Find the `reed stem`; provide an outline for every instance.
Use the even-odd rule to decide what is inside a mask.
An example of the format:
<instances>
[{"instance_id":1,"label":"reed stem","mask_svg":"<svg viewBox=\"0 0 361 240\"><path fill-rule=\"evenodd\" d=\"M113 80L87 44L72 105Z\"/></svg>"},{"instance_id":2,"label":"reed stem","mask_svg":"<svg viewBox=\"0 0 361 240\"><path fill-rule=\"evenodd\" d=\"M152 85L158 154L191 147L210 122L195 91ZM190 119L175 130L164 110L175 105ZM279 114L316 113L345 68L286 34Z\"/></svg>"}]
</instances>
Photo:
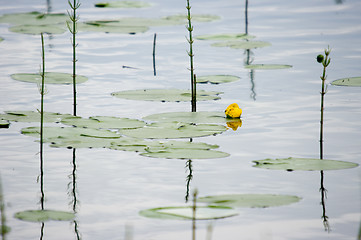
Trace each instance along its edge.
<instances>
[{"instance_id":1,"label":"reed stem","mask_svg":"<svg viewBox=\"0 0 361 240\"><path fill-rule=\"evenodd\" d=\"M43 185L44 176L43 167L43 139L44 111L44 105L45 85L45 59L44 42L43 33L41 33L42 54L42 69L40 74L41 76L41 87L40 91L41 97L41 103L40 114L41 118L40 125L40 175L41 195L41 199L40 201L42 211L44 208L45 195Z\"/></svg>"},{"instance_id":2,"label":"reed stem","mask_svg":"<svg viewBox=\"0 0 361 240\"><path fill-rule=\"evenodd\" d=\"M190 0L187 0L187 7L186 5L187 12L187 16L188 24L186 27L189 33L189 38L187 38L187 40L189 44L189 49L188 54L190 58L190 63L191 83L191 98L192 112L196 112L196 81L194 71L194 65L193 60L194 56L193 51L193 44L194 42L192 34L193 30L193 27L191 21L191 7L189 1Z\"/></svg>"}]
</instances>

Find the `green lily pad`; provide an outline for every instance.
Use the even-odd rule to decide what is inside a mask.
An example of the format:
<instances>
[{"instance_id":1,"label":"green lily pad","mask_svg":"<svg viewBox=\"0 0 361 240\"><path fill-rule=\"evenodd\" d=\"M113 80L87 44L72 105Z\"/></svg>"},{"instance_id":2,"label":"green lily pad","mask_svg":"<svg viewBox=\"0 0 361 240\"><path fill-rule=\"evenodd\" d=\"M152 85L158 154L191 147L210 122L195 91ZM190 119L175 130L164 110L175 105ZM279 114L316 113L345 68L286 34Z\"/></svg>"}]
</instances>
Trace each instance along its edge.
<instances>
[{"instance_id":1,"label":"green lily pad","mask_svg":"<svg viewBox=\"0 0 361 240\"><path fill-rule=\"evenodd\" d=\"M126 129L137 128L145 126L145 122L136 119L122 118L107 116L94 116L87 119L80 117L76 117L72 116L67 118L62 119L61 123L68 125L79 127L94 128L116 129Z\"/></svg>"},{"instance_id":2,"label":"green lily pad","mask_svg":"<svg viewBox=\"0 0 361 240\"><path fill-rule=\"evenodd\" d=\"M130 137L148 139L168 139L185 138L189 138L207 136L219 134L226 131L226 127L221 125L211 124L198 124L198 125L186 123L173 122L171 123L155 123L149 124L142 128L132 129L127 130L125 129L119 131L120 133Z\"/></svg>"},{"instance_id":3,"label":"green lily pad","mask_svg":"<svg viewBox=\"0 0 361 240\"><path fill-rule=\"evenodd\" d=\"M72 74L55 72L45 72L45 84L71 84L73 83L73 79ZM15 80L25 82L29 82L34 83L41 84L41 75L39 74L27 73L19 73L17 74L12 74L11 77ZM88 78L84 76L80 75L76 75L76 83L79 84L84 82L88 80Z\"/></svg>"},{"instance_id":4,"label":"green lily pad","mask_svg":"<svg viewBox=\"0 0 361 240\"><path fill-rule=\"evenodd\" d=\"M4 40L1 36L0 38L0 42L2 42Z\"/></svg>"},{"instance_id":5,"label":"green lily pad","mask_svg":"<svg viewBox=\"0 0 361 240\"><path fill-rule=\"evenodd\" d=\"M283 69L292 68L292 65L273 64L252 64L250 65L245 65L244 68L249 69L257 69L268 70L279 69Z\"/></svg>"},{"instance_id":6,"label":"green lily pad","mask_svg":"<svg viewBox=\"0 0 361 240\"><path fill-rule=\"evenodd\" d=\"M5 114L0 114L0 119L17 122L40 122L40 117L41 117L39 112L29 111L5 111ZM68 114L64 114L48 112L44 112L44 122L60 122L62 118L66 118L71 116L73 115Z\"/></svg>"},{"instance_id":7,"label":"green lily pad","mask_svg":"<svg viewBox=\"0 0 361 240\"><path fill-rule=\"evenodd\" d=\"M192 14L192 21L201 22L210 22L215 20L219 20L220 18L220 17L216 15L202 14ZM165 17L166 20L176 21L181 22L183 23L187 21L187 15L181 14L177 14L179 15L174 15Z\"/></svg>"},{"instance_id":8,"label":"green lily pad","mask_svg":"<svg viewBox=\"0 0 361 240\"><path fill-rule=\"evenodd\" d=\"M173 89L143 89L141 90L132 90L116 92L111 93L111 95L119 98L123 98L131 100L157 101L166 102L172 102L191 101L191 93L189 90ZM218 95L223 92L207 91L201 90L197 90L197 101L216 100L221 99Z\"/></svg>"},{"instance_id":9,"label":"green lily pad","mask_svg":"<svg viewBox=\"0 0 361 240\"><path fill-rule=\"evenodd\" d=\"M139 214L142 216L150 218L166 219L183 220L193 220L193 210L191 206L187 206L185 207L164 207L148 209L140 211ZM238 212L237 212L231 208L227 207L215 206L211 206L205 207L201 206L196 208L196 213L195 220L203 220L218 219L230 217L238 215Z\"/></svg>"},{"instance_id":10,"label":"green lily pad","mask_svg":"<svg viewBox=\"0 0 361 240\"><path fill-rule=\"evenodd\" d=\"M279 170L296 171L294 170L308 171L335 170L353 168L359 165L356 163L341 161L321 159L303 158L293 158L289 158L279 159L268 159L253 161L256 165L253 167L268 169Z\"/></svg>"},{"instance_id":11,"label":"green lily pad","mask_svg":"<svg viewBox=\"0 0 361 240\"><path fill-rule=\"evenodd\" d=\"M214 43L210 46L219 47L228 47L236 49L248 49L259 48L264 47L271 46L271 44L267 42L261 41L228 41L224 42L220 42Z\"/></svg>"},{"instance_id":12,"label":"green lily pad","mask_svg":"<svg viewBox=\"0 0 361 240\"><path fill-rule=\"evenodd\" d=\"M225 116L224 112L207 112L203 111L205 112L170 112L154 114L144 117L143 119L148 121L169 122L175 122L175 121L187 123L225 123L229 121L232 121L232 119L227 119Z\"/></svg>"},{"instance_id":13,"label":"green lily pad","mask_svg":"<svg viewBox=\"0 0 361 240\"><path fill-rule=\"evenodd\" d=\"M200 202L225 206L232 207L260 208L272 207L286 205L290 204L295 203L301 200L301 198L296 196L288 195L266 194L231 194L227 195L221 195L202 197L198 198L197 201Z\"/></svg>"},{"instance_id":14,"label":"green lily pad","mask_svg":"<svg viewBox=\"0 0 361 240\"><path fill-rule=\"evenodd\" d=\"M69 221L74 219L75 218L75 214L70 212L61 211L49 210L28 210L26 211L18 212L13 216L16 218L24 221L35 222L43 222L51 220L60 221Z\"/></svg>"},{"instance_id":15,"label":"green lily pad","mask_svg":"<svg viewBox=\"0 0 361 240\"><path fill-rule=\"evenodd\" d=\"M141 8L150 7L151 5L150 3L139 1L114 1L110 2L100 2L95 4L95 7L104 8Z\"/></svg>"},{"instance_id":16,"label":"green lily pad","mask_svg":"<svg viewBox=\"0 0 361 240\"><path fill-rule=\"evenodd\" d=\"M233 82L237 81L241 78L240 77L231 75L209 75L205 76L197 76L196 80L198 84L199 83L206 83L217 84Z\"/></svg>"},{"instance_id":17,"label":"green lily pad","mask_svg":"<svg viewBox=\"0 0 361 240\"><path fill-rule=\"evenodd\" d=\"M0 128L9 128L10 124L9 122L4 120L0 120ZM1 115L0 117L1 119Z\"/></svg>"},{"instance_id":18,"label":"green lily pad","mask_svg":"<svg viewBox=\"0 0 361 240\"><path fill-rule=\"evenodd\" d=\"M224 158L230 156L230 154L220 151L211 150L197 149L173 149L171 148L162 150L149 148L148 147L147 152L139 154L148 157L157 158L178 159L205 159Z\"/></svg>"},{"instance_id":19,"label":"green lily pad","mask_svg":"<svg viewBox=\"0 0 361 240\"><path fill-rule=\"evenodd\" d=\"M352 77L350 78L344 78L332 81L331 84L337 86L343 86L360 87L361 85L361 77Z\"/></svg>"},{"instance_id":20,"label":"green lily pad","mask_svg":"<svg viewBox=\"0 0 361 240\"><path fill-rule=\"evenodd\" d=\"M32 25L48 25L60 23L64 23L65 24L68 19L68 15L63 13L49 13L47 14L39 12L34 11L34 12L19 13L5 14L1 16L0 17L0 23L7 23L15 25L21 25L25 24Z\"/></svg>"},{"instance_id":21,"label":"green lily pad","mask_svg":"<svg viewBox=\"0 0 361 240\"><path fill-rule=\"evenodd\" d=\"M71 139L75 140L79 137L102 138L107 138L111 139L120 137L120 135L114 132L108 130L100 129L83 128L71 127L43 127L44 139L45 142L51 142L51 139L57 138L64 139ZM39 137L40 131L40 127L28 127L22 129L21 132L22 134L35 137Z\"/></svg>"},{"instance_id":22,"label":"green lily pad","mask_svg":"<svg viewBox=\"0 0 361 240\"><path fill-rule=\"evenodd\" d=\"M125 25L121 23L118 21L90 21L92 22L79 23L78 26L79 31L98 32L114 33L129 34L143 33L149 30L149 26L141 26Z\"/></svg>"},{"instance_id":23,"label":"green lily pad","mask_svg":"<svg viewBox=\"0 0 361 240\"><path fill-rule=\"evenodd\" d=\"M65 25L45 24L47 25L31 25L25 24L27 25L18 25L10 27L9 30L12 32L24 34L30 34L37 35L42 33L55 34L61 34L65 32L67 30L66 29Z\"/></svg>"},{"instance_id":24,"label":"green lily pad","mask_svg":"<svg viewBox=\"0 0 361 240\"><path fill-rule=\"evenodd\" d=\"M196 36L195 38L199 40L210 40L221 41L240 40L249 40L255 38L255 36L250 35L243 33L244 34L234 33L232 34L213 34Z\"/></svg>"}]
</instances>

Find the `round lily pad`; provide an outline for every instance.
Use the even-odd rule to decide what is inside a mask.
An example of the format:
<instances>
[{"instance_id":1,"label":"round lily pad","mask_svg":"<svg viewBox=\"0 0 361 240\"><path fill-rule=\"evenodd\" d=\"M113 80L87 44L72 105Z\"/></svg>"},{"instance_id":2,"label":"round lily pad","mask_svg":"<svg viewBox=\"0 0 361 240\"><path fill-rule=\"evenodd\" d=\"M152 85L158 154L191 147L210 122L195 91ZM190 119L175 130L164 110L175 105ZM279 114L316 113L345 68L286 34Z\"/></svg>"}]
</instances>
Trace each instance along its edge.
<instances>
[{"instance_id":1,"label":"round lily pad","mask_svg":"<svg viewBox=\"0 0 361 240\"><path fill-rule=\"evenodd\" d=\"M5 114L0 114L0 119L7 120L7 121L24 122L40 122L41 117L39 112L29 111L5 111ZM59 122L64 118L70 117L73 115L68 114L64 114L48 112L44 112L44 122Z\"/></svg>"},{"instance_id":2,"label":"round lily pad","mask_svg":"<svg viewBox=\"0 0 361 240\"><path fill-rule=\"evenodd\" d=\"M70 125L78 127L95 128L116 129L122 129L137 128L145 126L145 122L136 119L122 118L107 116L94 116L87 119L80 117L76 116L76 117L72 116L72 117L65 118L61 121L63 124Z\"/></svg>"},{"instance_id":3,"label":"round lily pad","mask_svg":"<svg viewBox=\"0 0 361 240\"><path fill-rule=\"evenodd\" d=\"M140 211L139 214L142 216L150 218L168 219L181 220L193 220L193 210L191 206L187 206L185 207L164 207L148 209ZM203 220L218 219L230 217L238 215L238 212L237 212L231 208L227 207L217 206L210 206L204 207L202 206L198 207L197 205L196 210L195 220Z\"/></svg>"},{"instance_id":4,"label":"round lily pad","mask_svg":"<svg viewBox=\"0 0 361 240\"><path fill-rule=\"evenodd\" d=\"M95 7L104 8L139 8L150 7L151 5L151 4L147 2L137 1L112 1L110 2L100 2L95 4Z\"/></svg>"},{"instance_id":5,"label":"round lily pad","mask_svg":"<svg viewBox=\"0 0 361 240\"><path fill-rule=\"evenodd\" d=\"M200 202L219 205L233 207L259 208L262 208L280 206L295 203L301 200L301 198L296 196L288 195L266 194L230 194L228 195L221 195L202 197L198 198L197 201Z\"/></svg>"},{"instance_id":6,"label":"round lily pad","mask_svg":"<svg viewBox=\"0 0 361 240\"><path fill-rule=\"evenodd\" d=\"M361 85L361 77L352 77L350 78L344 78L332 81L331 84L337 86L343 86L360 87Z\"/></svg>"},{"instance_id":7,"label":"round lily pad","mask_svg":"<svg viewBox=\"0 0 361 240\"><path fill-rule=\"evenodd\" d=\"M203 149L172 149L172 148L160 150L157 148L153 149L148 147L147 152L143 153L139 155L156 158L178 159L206 159L223 158L228 157L230 154L220 151L211 150Z\"/></svg>"},{"instance_id":8,"label":"round lily pad","mask_svg":"<svg viewBox=\"0 0 361 240\"><path fill-rule=\"evenodd\" d=\"M232 33L234 34L213 34L196 36L195 38L199 40L210 40L221 41L240 40L249 40L255 38L254 36L243 33L242 34L236 33Z\"/></svg>"},{"instance_id":9,"label":"round lily pad","mask_svg":"<svg viewBox=\"0 0 361 240\"><path fill-rule=\"evenodd\" d=\"M230 119L226 119L225 116L224 112L207 112L203 111L205 112L170 112L153 114L145 117L143 119L148 121L169 122L175 122L175 121L187 123L226 123Z\"/></svg>"},{"instance_id":10,"label":"round lily pad","mask_svg":"<svg viewBox=\"0 0 361 240\"><path fill-rule=\"evenodd\" d=\"M268 70L279 69L283 69L292 68L292 65L273 64L251 64L249 65L245 65L244 68L249 69L257 69Z\"/></svg>"},{"instance_id":11,"label":"round lily pad","mask_svg":"<svg viewBox=\"0 0 361 240\"><path fill-rule=\"evenodd\" d=\"M277 159L268 159L253 161L256 165L253 167L260 168L277 170L281 170L294 171L296 170L307 171L335 170L353 168L359 165L356 163L341 161L321 159L303 158L295 158L289 157L291 158Z\"/></svg>"},{"instance_id":12,"label":"round lily pad","mask_svg":"<svg viewBox=\"0 0 361 240\"><path fill-rule=\"evenodd\" d=\"M110 95L117 97L133 100L156 101L168 102L172 102L191 101L191 93L189 90L173 89L144 89L140 90L130 90L126 91L114 92ZM201 90L197 90L197 101L216 100L221 99L218 95L223 92L207 91Z\"/></svg>"},{"instance_id":13,"label":"round lily pad","mask_svg":"<svg viewBox=\"0 0 361 240\"><path fill-rule=\"evenodd\" d=\"M171 123L155 123L149 124L142 128L132 129L127 130L125 129L119 131L120 133L130 137L140 138L147 139L166 139L187 138L207 136L219 134L226 131L226 127L221 125L211 124L196 124L198 125L186 123L173 122Z\"/></svg>"},{"instance_id":14,"label":"round lily pad","mask_svg":"<svg viewBox=\"0 0 361 240\"><path fill-rule=\"evenodd\" d=\"M28 210L26 211L18 212L13 216L16 218L24 221L35 222L43 222L51 220L62 221L69 221L74 219L75 218L75 214L70 212L61 211L49 210Z\"/></svg>"},{"instance_id":15,"label":"round lily pad","mask_svg":"<svg viewBox=\"0 0 361 240\"><path fill-rule=\"evenodd\" d=\"M202 14L192 14L192 21L204 22L208 22L221 19L220 18L220 17L216 15ZM183 22L187 21L187 15L181 14L177 14L179 15L174 15L165 17L166 20L177 21Z\"/></svg>"},{"instance_id":16,"label":"round lily pad","mask_svg":"<svg viewBox=\"0 0 361 240\"><path fill-rule=\"evenodd\" d=\"M206 83L217 84L233 82L237 81L241 78L240 77L231 75L209 75L205 76L197 76L196 80L198 84L199 83Z\"/></svg>"},{"instance_id":17,"label":"round lily pad","mask_svg":"<svg viewBox=\"0 0 361 240\"><path fill-rule=\"evenodd\" d=\"M72 74L55 72L45 72L45 84L71 84L73 83L73 79ZM41 84L41 79L42 79L40 74L26 73L19 73L17 74L12 74L11 77L15 80L21 81L24 82L29 82L34 83ZM77 84L82 83L88 80L88 78L84 76L78 75L76 77L76 82Z\"/></svg>"},{"instance_id":18,"label":"round lily pad","mask_svg":"<svg viewBox=\"0 0 361 240\"><path fill-rule=\"evenodd\" d=\"M37 35L42 33L55 34L61 34L65 32L66 30L65 25L47 24L43 24L45 25L18 25L10 27L9 30L12 32L24 34L30 34Z\"/></svg>"},{"instance_id":19,"label":"round lily pad","mask_svg":"<svg viewBox=\"0 0 361 240\"><path fill-rule=\"evenodd\" d=\"M224 42L220 42L214 43L210 46L219 47L228 47L236 49L246 49L259 48L264 47L271 46L271 44L267 42L261 41L228 41Z\"/></svg>"},{"instance_id":20,"label":"round lily pad","mask_svg":"<svg viewBox=\"0 0 361 240\"><path fill-rule=\"evenodd\" d=\"M93 21L89 22L79 23L78 26L79 31L98 32L114 33L129 34L143 33L149 30L149 27L145 25L145 26L124 25L124 24L118 21Z\"/></svg>"},{"instance_id":21,"label":"round lily pad","mask_svg":"<svg viewBox=\"0 0 361 240\"><path fill-rule=\"evenodd\" d=\"M65 24L68 19L68 15L63 13L43 13L34 11L34 12L19 13L5 14L1 16L0 17L0 23L7 23L15 25L22 25L25 23L29 25L48 25L60 23L64 23Z\"/></svg>"}]
</instances>

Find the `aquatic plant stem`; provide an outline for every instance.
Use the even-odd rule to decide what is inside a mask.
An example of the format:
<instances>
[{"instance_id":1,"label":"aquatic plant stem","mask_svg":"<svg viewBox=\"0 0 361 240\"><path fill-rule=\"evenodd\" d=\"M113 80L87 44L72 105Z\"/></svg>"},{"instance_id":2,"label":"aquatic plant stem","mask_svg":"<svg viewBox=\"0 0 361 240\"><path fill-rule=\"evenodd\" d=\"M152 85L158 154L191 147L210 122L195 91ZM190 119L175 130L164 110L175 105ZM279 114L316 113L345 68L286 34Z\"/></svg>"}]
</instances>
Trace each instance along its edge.
<instances>
[{"instance_id":1,"label":"aquatic plant stem","mask_svg":"<svg viewBox=\"0 0 361 240\"><path fill-rule=\"evenodd\" d=\"M155 77L156 75L156 68L155 55L156 39L156 35L158 34L154 33L153 44L153 55L152 53L153 57L153 73Z\"/></svg>"},{"instance_id":2,"label":"aquatic plant stem","mask_svg":"<svg viewBox=\"0 0 361 240\"><path fill-rule=\"evenodd\" d=\"M196 188L193 193L193 198L192 215L192 240L195 240L196 238L196 201L198 193L198 191Z\"/></svg>"},{"instance_id":3,"label":"aquatic plant stem","mask_svg":"<svg viewBox=\"0 0 361 240\"><path fill-rule=\"evenodd\" d=\"M196 88L195 90L196 83L194 71L194 65L193 60L194 56L193 51L193 45L194 41L192 36L193 28L191 21L191 7L189 1L190 0L187 0L187 7L186 5L187 12L187 16L188 24L186 27L189 33L189 38L187 38L188 44L189 42L189 49L188 54L190 58L190 62L191 82L191 98L192 112L196 112Z\"/></svg>"},{"instance_id":4,"label":"aquatic plant stem","mask_svg":"<svg viewBox=\"0 0 361 240\"><path fill-rule=\"evenodd\" d=\"M72 75L73 79L73 115L76 116L77 110L77 101L76 94L77 96L76 87L76 61L77 63L76 54L76 48L77 46L76 41L77 25L78 17L76 11L80 6L80 4L77 0L73 0L73 4L68 0L68 3L71 9L72 9L72 13L68 12L69 17L71 21L71 23L67 22L67 25L69 30L72 35L72 40L73 60L72 58L73 66L73 71ZM69 25L71 24L72 26Z\"/></svg>"}]
</instances>

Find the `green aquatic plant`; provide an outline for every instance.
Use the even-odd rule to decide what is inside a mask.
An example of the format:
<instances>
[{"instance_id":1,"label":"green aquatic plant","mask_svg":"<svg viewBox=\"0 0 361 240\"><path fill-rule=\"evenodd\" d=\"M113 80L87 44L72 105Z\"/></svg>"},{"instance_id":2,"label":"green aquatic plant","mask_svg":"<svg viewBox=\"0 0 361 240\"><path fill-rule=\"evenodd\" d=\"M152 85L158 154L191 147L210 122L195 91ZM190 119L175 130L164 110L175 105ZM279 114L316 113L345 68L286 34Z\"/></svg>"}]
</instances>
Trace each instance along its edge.
<instances>
[{"instance_id":1,"label":"green aquatic plant","mask_svg":"<svg viewBox=\"0 0 361 240\"><path fill-rule=\"evenodd\" d=\"M324 158L323 157L323 132L324 112L324 97L326 93L327 90L325 85L325 81L327 77L326 73L326 69L330 63L330 59L331 60L329 57L331 50L329 47L328 48L324 50L325 55L319 54L316 59L318 63L321 63L323 67L323 72L321 77L320 75L320 77L322 81L321 98L321 109L320 128L320 159Z\"/></svg>"},{"instance_id":2,"label":"green aquatic plant","mask_svg":"<svg viewBox=\"0 0 361 240\"><path fill-rule=\"evenodd\" d=\"M190 63L191 83L191 98L192 112L196 112L196 76L194 73L194 63L193 58L194 60L193 45L194 41L192 36L193 28L191 20L192 19L191 14L191 7L189 1L190 0L187 0L187 7L186 5L187 12L187 16L188 24L186 27L189 33L189 38L187 38L187 40L189 44L189 49L188 54L190 58Z\"/></svg>"},{"instance_id":3,"label":"green aquatic plant","mask_svg":"<svg viewBox=\"0 0 361 240\"><path fill-rule=\"evenodd\" d=\"M70 21L67 21L67 26L69 30L72 35L72 40L73 60L72 58L73 64L73 76L72 74L73 80L73 115L76 116L77 105L76 98L76 61L77 63L76 54L76 49L77 45L76 41L77 27L77 23L79 19L79 17L76 12L80 5L79 1L75 0L73 0L73 4L68 0L69 5L72 10L72 12L67 11L70 19Z\"/></svg>"}]
</instances>

